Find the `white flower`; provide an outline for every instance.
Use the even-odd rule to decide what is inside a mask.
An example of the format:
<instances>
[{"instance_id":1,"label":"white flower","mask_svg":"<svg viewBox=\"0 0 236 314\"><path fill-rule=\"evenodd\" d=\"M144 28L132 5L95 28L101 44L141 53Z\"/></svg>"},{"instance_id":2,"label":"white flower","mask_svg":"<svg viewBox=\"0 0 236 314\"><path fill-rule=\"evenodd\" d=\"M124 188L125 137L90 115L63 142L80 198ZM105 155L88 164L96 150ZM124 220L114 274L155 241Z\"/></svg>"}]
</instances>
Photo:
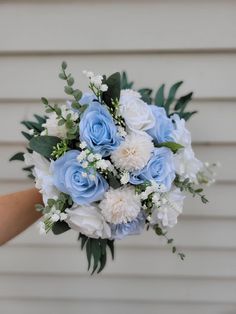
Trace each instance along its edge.
<instances>
[{"instance_id":1,"label":"white flower","mask_svg":"<svg viewBox=\"0 0 236 314\"><path fill-rule=\"evenodd\" d=\"M125 137L127 134L127 133L123 127L121 126L117 126L117 130L119 134L121 137Z\"/></svg>"},{"instance_id":2,"label":"white flower","mask_svg":"<svg viewBox=\"0 0 236 314\"><path fill-rule=\"evenodd\" d=\"M82 141L79 146L80 146L81 149L85 149L87 147L87 143L84 141Z\"/></svg>"},{"instance_id":3,"label":"white flower","mask_svg":"<svg viewBox=\"0 0 236 314\"><path fill-rule=\"evenodd\" d=\"M121 92L120 103L120 114L124 119L129 130L136 132L143 132L153 127L155 123L155 118L151 110L150 106L146 104L143 100L140 99L140 94L131 90L122 90Z\"/></svg>"},{"instance_id":4,"label":"white flower","mask_svg":"<svg viewBox=\"0 0 236 314\"><path fill-rule=\"evenodd\" d=\"M24 156L25 162L27 166L34 166L33 170L32 171L35 178L35 185L38 190L39 188L39 190L43 197L44 204L47 204L47 200L50 198L55 198L59 195L59 191L56 188L53 183L52 171L53 165L53 161L50 163L49 161L39 154L35 152L31 154L28 153L24 154Z\"/></svg>"},{"instance_id":5,"label":"white flower","mask_svg":"<svg viewBox=\"0 0 236 314\"><path fill-rule=\"evenodd\" d=\"M125 139L117 149L112 153L111 158L114 163L116 167L122 170L131 171L142 169L147 163L151 156L154 147L151 138L136 133L132 133L127 135Z\"/></svg>"},{"instance_id":6,"label":"white flower","mask_svg":"<svg viewBox=\"0 0 236 314\"><path fill-rule=\"evenodd\" d=\"M140 211L141 205L140 197L136 194L133 188L130 187L128 188L110 189L105 193L104 198L100 203L99 206L101 208L103 216L104 216L107 222L114 224L126 223L131 221L136 218Z\"/></svg>"},{"instance_id":7,"label":"white flower","mask_svg":"<svg viewBox=\"0 0 236 314\"><path fill-rule=\"evenodd\" d=\"M100 88L100 89L102 92L106 92L108 89L108 85L104 84L102 84Z\"/></svg>"},{"instance_id":8,"label":"white flower","mask_svg":"<svg viewBox=\"0 0 236 314\"><path fill-rule=\"evenodd\" d=\"M128 183L130 179L130 176L128 172L126 171L122 173L120 180L121 184L124 185Z\"/></svg>"},{"instance_id":9,"label":"white flower","mask_svg":"<svg viewBox=\"0 0 236 314\"><path fill-rule=\"evenodd\" d=\"M193 151L191 147L187 147L179 150L178 151L174 156L173 161L174 159L174 165L176 173L182 178L180 179L185 179L187 178L194 182L196 181L196 176L198 172L202 169L203 165L201 161L196 158Z\"/></svg>"},{"instance_id":10,"label":"white flower","mask_svg":"<svg viewBox=\"0 0 236 314\"><path fill-rule=\"evenodd\" d=\"M83 72L82 73L88 77L90 80L94 75L95 74L91 71L83 70Z\"/></svg>"},{"instance_id":11,"label":"white flower","mask_svg":"<svg viewBox=\"0 0 236 314\"><path fill-rule=\"evenodd\" d=\"M106 222L99 209L95 206L90 205L86 206L80 206L76 205L70 209L66 210L68 216L66 221L71 228L89 237L94 238L111 238L111 233L110 226Z\"/></svg>"},{"instance_id":12,"label":"white flower","mask_svg":"<svg viewBox=\"0 0 236 314\"><path fill-rule=\"evenodd\" d=\"M177 222L177 218L180 213L182 213L183 205L183 201L185 197L183 193L178 189L175 189L171 191L162 195L162 197L158 197L158 201L157 205L154 205L154 207L151 218L151 224L161 223L162 227L166 228L168 227L170 228L174 226Z\"/></svg>"},{"instance_id":13,"label":"white flower","mask_svg":"<svg viewBox=\"0 0 236 314\"><path fill-rule=\"evenodd\" d=\"M65 124L59 126L58 123L58 117L56 113L55 112L51 112L53 113L50 113L46 121L42 126L44 127L44 129L41 133L41 135L45 135L56 136L63 139L66 138L67 130ZM70 110L67 105L61 105L60 108L62 113L61 114L63 118L66 118L69 113L71 116L71 120L75 121L77 120L79 116L77 112Z\"/></svg>"},{"instance_id":14,"label":"white flower","mask_svg":"<svg viewBox=\"0 0 236 314\"><path fill-rule=\"evenodd\" d=\"M177 114L174 114L171 118L174 122L175 128L172 132L172 136L175 142L182 145L182 146L187 147L191 145L191 135L189 131L187 129L185 125L185 120L180 118Z\"/></svg>"}]
</instances>

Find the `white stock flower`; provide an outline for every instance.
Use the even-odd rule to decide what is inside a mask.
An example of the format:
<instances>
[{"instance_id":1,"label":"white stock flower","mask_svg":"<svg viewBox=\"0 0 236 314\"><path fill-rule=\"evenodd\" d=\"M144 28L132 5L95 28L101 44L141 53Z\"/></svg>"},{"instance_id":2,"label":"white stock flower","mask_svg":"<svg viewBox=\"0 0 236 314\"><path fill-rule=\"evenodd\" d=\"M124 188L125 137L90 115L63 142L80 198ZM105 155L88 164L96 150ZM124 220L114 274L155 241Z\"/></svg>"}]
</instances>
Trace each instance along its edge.
<instances>
[{"instance_id":1,"label":"white stock flower","mask_svg":"<svg viewBox=\"0 0 236 314\"><path fill-rule=\"evenodd\" d=\"M111 189L106 192L104 196L104 199L100 202L99 207L101 208L103 216L105 217L106 221L113 224L117 224L126 223L131 221L135 219L140 211L141 205L140 197L136 194L134 189L130 187L127 188Z\"/></svg>"},{"instance_id":2,"label":"white stock flower","mask_svg":"<svg viewBox=\"0 0 236 314\"><path fill-rule=\"evenodd\" d=\"M122 90L120 100L120 114L124 119L129 130L136 132L143 132L153 127L155 123L155 118L151 110L150 106L143 101L140 97L141 97L139 93L132 90Z\"/></svg>"},{"instance_id":3,"label":"white stock flower","mask_svg":"<svg viewBox=\"0 0 236 314\"><path fill-rule=\"evenodd\" d=\"M100 211L97 207L92 205L84 206L75 205L71 209L67 209L66 211L68 215L66 221L71 228L89 237L94 238L111 238L111 233L110 226L106 222Z\"/></svg>"},{"instance_id":4,"label":"white stock flower","mask_svg":"<svg viewBox=\"0 0 236 314\"><path fill-rule=\"evenodd\" d=\"M143 168L147 163L151 156L151 154L154 148L151 138L136 133L132 133L127 135L124 140L118 148L111 154L111 158L116 167L122 170L129 171L139 170Z\"/></svg>"},{"instance_id":5,"label":"white stock flower","mask_svg":"<svg viewBox=\"0 0 236 314\"><path fill-rule=\"evenodd\" d=\"M196 177L198 172L202 169L203 165L201 161L196 158L193 151L191 147L187 147L179 150L178 151L174 156L173 161L174 159L174 165L176 173L182 178L180 179L185 179L187 178L194 182L196 181Z\"/></svg>"},{"instance_id":6,"label":"white stock flower","mask_svg":"<svg viewBox=\"0 0 236 314\"><path fill-rule=\"evenodd\" d=\"M154 208L152 214L150 223L152 224L161 223L162 227L166 228L170 228L174 226L177 222L177 218L182 211L183 209L183 201L185 197L183 193L178 189L174 189L174 190L157 197L158 203Z\"/></svg>"},{"instance_id":7,"label":"white stock flower","mask_svg":"<svg viewBox=\"0 0 236 314\"><path fill-rule=\"evenodd\" d=\"M31 153L33 154L28 153L24 154L24 156L25 162L27 166L34 166L34 167L32 171L35 178L35 185L42 195L44 203L45 204L47 204L47 200L50 198L55 198L59 195L59 191L56 188L53 183L52 170L52 161L51 163L46 159L42 156L36 152Z\"/></svg>"}]
</instances>

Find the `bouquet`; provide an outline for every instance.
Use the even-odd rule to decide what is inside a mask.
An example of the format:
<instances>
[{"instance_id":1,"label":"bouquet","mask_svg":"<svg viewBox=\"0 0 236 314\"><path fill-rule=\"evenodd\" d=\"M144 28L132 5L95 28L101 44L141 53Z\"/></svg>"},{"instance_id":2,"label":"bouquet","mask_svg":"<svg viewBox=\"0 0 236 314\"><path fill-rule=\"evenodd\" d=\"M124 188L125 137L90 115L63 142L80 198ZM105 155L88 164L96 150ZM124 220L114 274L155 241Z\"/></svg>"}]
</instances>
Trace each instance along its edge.
<instances>
[{"instance_id":1,"label":"bouquet","mask_svg":"<svg viewBox=\"0 0 236 314\"><path fill-rule=\"evenodd\" d=\"M88 269L92 268L92 272L101 272L106 264L108 251L114 256L114 242L128 236L141 234L145 229L153 231L159 236L165 238L173 253L184 259L184 254L179 251L168 236L168 230L176 225L178 217L182 212L184 198L187 193L199 196L203 203L207 202L201 185L213 182L211 165L204 164L195 157L191 144L191 136L184 122L197 112L186 111L186 107L192 97L192 92L176 99L176 92L183 82L178 82L171 87L167 96L164 95L164 84L160 87L153 98L151 89L143 88L137 91L133 89L133 82L129 82L126 73L115 73L108 77L87 71L83 72L88 80L88 92L84 93L76 87L73 76L67 72L67 64L63 62L59 76L65 83L64 91L70 98L64 105L52 104L45 98L41 98L45 108L45 116L35 115L35 121L22 121L28 131L22 133L28 141L27 152L14 155L10 160L23 160L26 164L25 170L35 181L35 185L42 195L43 204L37 204L35 208L43 214L40 224L40 233L47 233L51 231L57 235L72 229L78 232L82 250L86 248L88 263Z\"/></svg>"}]
</instances>

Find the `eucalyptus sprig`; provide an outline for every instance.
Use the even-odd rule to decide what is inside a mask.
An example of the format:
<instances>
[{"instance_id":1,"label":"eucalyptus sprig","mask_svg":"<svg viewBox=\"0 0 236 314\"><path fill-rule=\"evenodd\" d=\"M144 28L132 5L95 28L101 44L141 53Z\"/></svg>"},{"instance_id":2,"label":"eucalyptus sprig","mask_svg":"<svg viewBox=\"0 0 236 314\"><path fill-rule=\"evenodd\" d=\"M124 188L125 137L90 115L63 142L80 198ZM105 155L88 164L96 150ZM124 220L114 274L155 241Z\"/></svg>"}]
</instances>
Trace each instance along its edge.
<instances>
[{"instance_id":1,"label":"eucalyptus sprig","mask_svg":"<svg viewBox=\"0 0 236 314\"><path fill-rule=\"evenodd\" d=\"M178 176L173 183L181 190L179 191L185 191L191 193L194 198L196 195L199 196L202 202L202 203L206 204L208 201L208 200L204 194L202 193L203 191L203 189L198 187L187 178L183 181L182 182Z\"/></svg>"},{"instance_id":2,"label":"eucalyptus sprig","mask_svg":"<svg viewBox=\"0 0 236 314\"><path fill-rule=\"evenodd\" d=\"M69 95L73 96L74 100L71 105L74 109L78 110L82 107L81 106L79 102L82 96L82 91L76 88L76 89L73 88L74 82L75 82L73 77L72 77L71 73L67 74L66 72L67 66L67 64L64 60L61 65L61 71L59 74L59 78L65 81L66 83L65 87L64 85L64 90L67 95Z\"/></svg>"}]
</instances>

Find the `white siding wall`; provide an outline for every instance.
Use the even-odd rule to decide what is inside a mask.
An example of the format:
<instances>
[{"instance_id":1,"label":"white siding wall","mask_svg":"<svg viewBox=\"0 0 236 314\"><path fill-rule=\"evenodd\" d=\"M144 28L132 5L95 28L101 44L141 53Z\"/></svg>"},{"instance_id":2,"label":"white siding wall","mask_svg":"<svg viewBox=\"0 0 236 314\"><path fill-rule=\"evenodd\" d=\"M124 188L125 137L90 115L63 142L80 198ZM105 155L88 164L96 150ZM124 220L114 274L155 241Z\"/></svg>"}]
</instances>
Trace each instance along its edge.
<instances>
[{"instance_id":1,"label":"white siding wall","mask_svg":"<svg viewBox=\"0 0 236 314\"><path fill-rule=\"evenodd\" d=\"M4 193L22 189L31 185L20 170L20 164L7 164L9 156L23 147L24 143L20 133L20 120L31 116L33 112L42 112L38 98L45 96L51 99L64 99L63 84L56 78L61 60L67 60L81 87L85 87L85 81L80 74L83 69L109 73L126 69L130 77L136 80L137 86L148 86L157 87L164 82L169 86L177 80L184 79L183 92L195 90L195 99L192 106L201 112L189 123L197 155L206 160L221 161L222 166L219 170L218 183L208 190L210 204L205 207L197 200L188 200L179 224L172 232L177 244L187 253L186 262L179 262L161 242L150 234L128 239L117 245L116 261L110 264L102 275L91 277L85 271L85 257L81 254L74 232L69 232L64 236L41 238L33 227L4 247L0 249L0 314L83 313L159 313L163 314L236 313L236 208L235 203L236 175L236 102L236 1L190 0L126 0L35 1L0 1L0 192Z\"/></svg>"}]
</instances>

